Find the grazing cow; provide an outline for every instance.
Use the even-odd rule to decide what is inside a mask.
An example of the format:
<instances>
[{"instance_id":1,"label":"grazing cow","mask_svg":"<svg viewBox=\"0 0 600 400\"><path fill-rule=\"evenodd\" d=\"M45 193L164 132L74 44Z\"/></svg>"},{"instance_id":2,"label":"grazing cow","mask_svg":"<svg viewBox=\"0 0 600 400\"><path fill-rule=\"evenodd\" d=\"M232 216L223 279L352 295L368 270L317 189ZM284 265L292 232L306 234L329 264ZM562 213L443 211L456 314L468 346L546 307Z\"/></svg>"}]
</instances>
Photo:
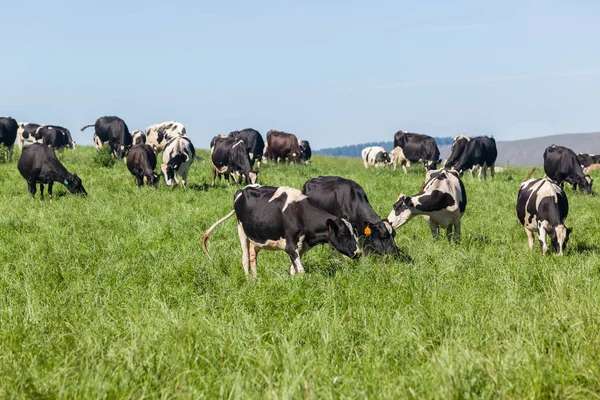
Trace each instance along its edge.
<instances>
[{"instance_id":1,"label":"grazing cow","mask_svg":"<svg viewBox=\"0 0 600 400\"><path fill-rule=\"evenodd\" d=\"M600 163L600 155L581 153L577 154L578 159L580 163L580 164L584 169L590 166L590 165Z\"/></svg>"},{"instance_id":2,"label":"grazing cow","mask_svg":"<svg viewBox=\"0 0 600 400\"><path fill-rule=\"evenodd\" d=\"M338 217L347 219L354 229L358 231L359 240L363 243L362 247L367 255L374 252L381 254L395 254L399 251L394 240L395 232L387 219L382 220L372 208L362 187L353 181L336 176L323 176L311 179L304 184L302 191L313 205Z\"/></svg>"},{"instance_id":3,"label":"grazing cow","mask_svg":"<svg viewBox=\"0 0 600 400\"><path fill-rule=\"evenodd\" d=\"M422 162L426 169L430 170L434 170L437 168L437 164L441 162L439 149L435 141L432 137L426 135L414 133L410 133L401 130L395 133L394 138L394 148L401 147L407 160L413 163L418 162Z\"/></svg>"},{"instance_id":4,"label":"grazing cow","mask_svg":"<svg viewBox=\"0 0 600 400\"><path fill-rule=\"evenodd\" d=\"M133 145L140 144L145 144L146 142L146 134L141 130L133 130L135 131L131 132L132 138L132 143Z\"/></svg>"},{"instance_id":5,"label":"grazing cow","mask_svg":"<svg viewBox=\"0 0 600 400\"><path fill-rule=\"evenodd\" d=\"M284 160L287 158L290 162L299 162L301 155L299 143L297 137L293 134L282 132L283 131L270 130L266 135L267 139L267 143L265 147L266 158L269 160L279 161L279 159Z\"/></svg>"},{"instance_id":6,"label":"grazing cow","mask_svg":"<svg viewBox=\"0 0 600 400\"><path fill-rule=\"evenodd\" d=\"M173 181L174 179L177 186L180 182L177 178L176 173L181 177L182 186L186 187L187 176L191 165L195 158L195 149L189 138L186 136L176 136L167 141L164 148L161 169L167 186L172 186Z\"/></svg>"},{"instance_id":7,"label":"grazing cow","mask_svg":"<svg viewBox=\"0 0 600 400\"><path fill-rule=\"evenodd\" d=\"M580 192L591 194L592 188L592 180L589 176L584 174L582 167L576 155L571 149L562 146L552 145L546 148L543 156L544 160L544 170L547 176L562 187L565 181L572 185L575 191L579 185Z\"/></svg>"},{"instance_id":8,"label":"grazing cow","mask_svg":"<svg viewBox=\"0 0 600 400\"><path fill-rule=\"evenodd\" d=\"M361 152L361 156L363 160L364 167L369 168L370 166L381 167L385 166L391 162L390 157L387 151L383 147L377 146L373 146L364 148Z\"/></svg>"},{"instance_id":9,"label":"grazing cow","mask_svg":"<svg viewBox=\"0 0 600 400\"><path fill-rule=\"evenodd\" d=\"M388 154L390 154L391 162L393 166L394 172L399 164L402 168L404 173L407 174L407 168L409 168L411 164L409 160L404 156L404 153L401 147L396 147Z\"/></svg>"},{"instance_id":10,"label":"grazing cow","mask_svg":"<svg viewBox=\"0 0 600 400\"><path fill-rule=\"evenodd\" d=\"M262 159L265 145L263 138L257 130L249 128L247 128L240 131L233 131L229 133L229 136L242 140L244 142L246 150L250 159L250 166L254 168L254 163L257 162L259 167Z\"/></svg>"},{"instance_id":11,"label":"grazing cow","mask_svg":"<svg viewBox=\"0 0 600 400\"><path fill-rule=\"evenodd\" d=\"M546 235L550 235L552 251L561 255L565 250L572 229L565 227L564 222L568 214L568 200L563 190L557 185L545 178L527 180L520 185L517 200L516 210L518 219L523 226L527 235L530 250L533 250L534 242L534 232L538 232L538 238L543 254L547 253L548 247Z\"/></svg>"},{"instance_id":12,"label":"grazing cow","mask_svg":"<svg viewBox=\"0 0 600 400\"><path fill-rule=\"evenodd\" d=\"M8 148L9 148L9 161L12 161L13 150L15 141L17 136L18 126L16 120L10 117L2 117L0 120L0 144Z\"/></svg>"},{"instance_id":13,"label":"grazing cow","mask_svg":"<svg viewBox=\"0 0 600 400\"><path fill-rule=\"evenodd\" d=\"M432 234L436 240L439 236L439 227L445 227L448 241L450 241L452 233L452 227L454 227L454 239L457 243L460 239L460 222L466 208L467 202L466 191L457 171L449 171L442 169L435 171L429 171L422 190L416 195L410 197L400 194L388 218L394 229L403 225L416 215L424 215L429 224Z\"/></svg>"},{"instance_id":14,"label":"grazing cow","mask_svg":"<svg viewBox=\"0 0 600 400\"><path fill-rule=\"evenodd\" d=\"M485 181L487 177L487 168L490 167L492 179L495 174L495 164L497 157L497 151L495 139L484 136L471 138L464 135L460 135L454 139L451 149L451 154L444 166L446 169L453 168L462 174L465 170L469 169L473 171L475 167L479 167L479 172L478 179L481 180L482 176Z\"/></svg>"},{"instance_id":15,"label":"grazing cow","mask_svg":"<svg viewBox=\"0 0 600 400\"><path fill-rule=\"evenodd\" d=\"M150 145L157 154L165 148L167 143L172 139L176 137L187 137L186 129L182 123L172 121L168 121L152 125L146 128L146 143Z\"/></svg>"},{"instance_id":16,"label":"grazing cow","mask_svg":"<svg viewBox=\"0 0 600 400\"><path fill-rule=\"evenodd\" d=\"M146 180L147 185L156 187L160 179L160 176L154 172L157 162L156 155L153 150L152 147L146 144L136 144L131 147L127 157L127 166L130 172L136 179L138 187L141 187Z\"/></svg>"},{"instance_id":17,"label":"grazing cow","mask_svg":"<svg viewBox=\"0 0 600 400\"><path fill-rule=\"evenodd\" d=\"M240 179L240 183L242 175L246 180L246 184L252 184L256 183L258 171L251 169L251 162L244 143L241 139L229 136L215 136L211 142L212 176L212 186L215 186L215 178L218 174L220 179L223 174L229 183L229 175L233 175L236 182L239 175Z\"/></svg>"},{"instance_id":18,"label":"grazing cow","mask_svg":"<svg viewBox=\"0 0 600 400\"><path fill-rule=\"evenodd\" d=\"M97 119L94 125L87 125L81 128L83 132L86 128L94 126L95 130L94 142L97 149L101 148L104 143L108 142L112 154L120 159L124 157L127 151L133 142L132 137L126 124L121 118L114 116L105 116Z\"/></svg>"},{"instance_id":19,"label":"grazing cow","mask_svg":"<svg viewBox=\"0 0 600 400\"><path fill-rule=\"evenodd\" d=\"M49 125L45 125L38 128L37 134L41 136L43 145L50 147L54 150L59 150L61 151L68 147L74 150L76 145L72 138L69 130L65 128L60 126Z\"/></svg>"},{"instance_id":20,"label":"grazing cow","mask_svg":"<svg viewBox=\"0 0 600 400\"><path fill-rule=\"evenodd\" d=\"M303 273L304 269L301 260L302 254L319 244L329 243L342 254L355 259L360 256L357 237L353 232L350 223L312 205L300 191L293 188L250 185L236 192L234 196L234 210L211 226L202 236L202 248L210 258L206 243L212 231L220 224L235 214L238 221L238 234L243 252L242 261L244 271L248 276L250 265L253 277L257 278L257 255L260 250L284 250L291 259L290 274Z\"/></svg>"},{"instance_id":21,"label":"grazing cow","mask_svg":"<svg viewBox=\"0 0 600 400\"><path fill-rule=\"evenodd\" d=\"M306 164L308 165L312 155L312 151L310 145L310 143L306 140L299 140L300 154L300 160Z\"/></svg>"},{"instance_id":22,"label":"grazing cow","mask_svg":"<svg viewBox=\"0 0 600 400\"><path fill-rule=\"evenodd\" d=\"M18 122L17 138L18 146L21 151L25 142L33 143L42 141L42 136L38 134L39 128L45 126L43 125L25 122Z\"/></svg>"},{"instance_id":23,"label":"grazing cow","mask_svg":"<svg viewBox=\"0 0 600 400\"><path fill-rule=\"evenodd\" d=\"M71 193L87 195L80 178L75 174L71 174L59 161L51 148L39 143L35 143L24 148L17 166L18 170L28 183L29 192L33 198L36 192L36 183L40 183L41 198L43 199L44 185L48 184L48 194L52 202L52 190L54 182L59 182L66 186Z\"/></svg>"}]
</instances>

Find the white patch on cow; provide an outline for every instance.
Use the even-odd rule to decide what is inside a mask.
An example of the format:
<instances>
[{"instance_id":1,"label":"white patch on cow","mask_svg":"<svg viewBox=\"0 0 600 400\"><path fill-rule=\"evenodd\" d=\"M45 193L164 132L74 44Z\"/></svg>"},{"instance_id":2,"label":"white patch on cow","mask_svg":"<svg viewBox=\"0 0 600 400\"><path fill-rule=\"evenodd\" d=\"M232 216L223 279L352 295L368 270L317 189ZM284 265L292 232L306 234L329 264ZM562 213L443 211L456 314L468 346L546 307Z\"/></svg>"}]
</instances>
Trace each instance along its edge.
<instances>
[{"instance_id":1,"label":"white patch on cow","mask_svg":"<svg viewBox=\"0 0 600 400\"><path fill-rule=\"evenodd\" d=\"M393 229L390 223L386 221L383 221L383 223L387 230L390 235L394 234L393 233Z\"/></svg>"},{"instance_id":2,"label":"white patch on cow","mask_svg":"<svg viewBox=\"0 0 600 400\"><path fill-rule=\"evenodd\" d=\"M357 247L355 251L354 252L355 255L360 255L361 253L361 251L358 245L358 243L359 243L357 234L350 223L346 220L347 219L341 218L342 221L347 227L352 234L354 238L357 245Z\"/></svg>"},{"instance_id":3,"label":"white patch on cow","mask_svg":"<svg viewBox=\"0 0 600 400\"><path fill-rule=\"evenodd\" d=\"M464 139L468 141L472 140L471 139L469 136L465 135L461 135L463 134L460 135L454 138L454 142L455 142L460 139Z\"/></svg>"},{"instance_id":4,"label":"white patch on cow","mask_svg":"<svg viewBox=\"0 0 600 400\"><path fill-rule=\"evenodd\" d=\"M243 193L241 190L234 198L234 203L238 201L237 200L243 195Z\"/></svg>"},{"instance_id":5,"label":"white patch on cow","mask_svg":"<svg viewBox=\"0 0 600 400\"><path fill-rule=\"evenodd\" d=\"M250 159L253 160L254 158L254 154L251 152L248 154Z\"/></svg>"},{"instance_id":6,"label":"white patch on cow","mask_svg":"<svg viewBox=\"0 0 600 400\"><path fill-rule=\"evenodd\" d=\"M282 209L283 213L289 205L295 202L301 201L307 198L302 192L297 189L283 186L285 187L279 187L269 201L271 202L278 198L285 193L287 195L286 200Z\"/></svg>"},{"instance_id":7,"label":"white patch on cow","mask_svg":"<svg viewBox=\"0 0 600 400\"><path fill-rule=\"evenodd\" d=\"M255 247L266 250L285 250L287 243L285 239L286 238L281 238L277 240L268 240L263 243L256 242L251 240Z\"/></svg>"},{"instance_id":8,"label":"white patch on cow","mask_svg":"<svg viewBox=\"0 0 600 400\"><path fill-rule=\"evenodd\" d=\"M253 171L251 171L249 172L250 182L253 184L255 184L257 179L257 173Z\"/></svg>"},{"instance_id":9,"label":"white patch on cow","mask_svg":"<svg viewBox=\"0 0 600 400\"><path fill-rule=\"evenodd\" d=\"M562 224L555 227L555 231L559 245L559 254L563 256L563 249L565 240L567 236L567 231L566 227Z\"/></svg>"},{"instance_id":10,"label":"white patch on cow","mask_svg":"<svg viewBox=\"0 0 600 400\"><path fill-rule=\"evenodd\" d=\"M232 147L232 149L239 145L241 142L243 145L243 141L241 140L239 140L239 141L235 143Z\"/></svg>"}]
</instances>

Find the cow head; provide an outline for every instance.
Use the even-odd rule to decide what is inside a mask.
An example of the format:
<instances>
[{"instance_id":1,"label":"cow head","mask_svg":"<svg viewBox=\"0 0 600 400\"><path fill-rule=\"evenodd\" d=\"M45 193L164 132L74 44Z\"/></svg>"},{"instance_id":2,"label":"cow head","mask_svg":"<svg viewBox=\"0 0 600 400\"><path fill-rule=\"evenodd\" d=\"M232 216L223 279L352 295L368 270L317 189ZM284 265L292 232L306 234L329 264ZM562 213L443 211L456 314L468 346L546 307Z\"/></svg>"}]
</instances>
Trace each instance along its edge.
<instances>
[{"instance_id":1,"label":"cow head","mask_svg":"<svg viewBox=\"0 0 600 400\"><path fill-rule=\"evenodd\" d=\"M375 159L375 163L389 164L391 162L390 157L388 152L380 152L376 155Z\"/></svg>"},{"instance_id":2,"label":"cow head","mask_svg":"<svg viewBox=\"0 0 600 400\"><path fill-rule=\"evenodd\" d=\"M87 195L87 193L82 184L82 183L81 179L75 174L73 174L69 176L63 181L63 183L71 193L76 194L80 194Z\"/></svg>"},{"instance_id":3,"label":"cow head","mask_svg":"<svg viewBox=\"0 0 600 400\"><path fill-rule=\"evenodd\" d=\"M366 255L374 252L380 254L394 254L398 252L398 249L395 243L394 238L396 234L388 220L384 219L376 223L372 223L364 222L365 228L361 235L364 235L363 247Z\"/></svg>"},{"instance_id":4,"label":"cow head","mask_svg":"<svg viewBox=\"0 0 600 400\"><path fill-rule=\"evenodd\" d=\"M406 196L401 193L396 202L394 203L393 208L388 217L388 221L392 224L393 229L396 229L409 221L413 217L413 213L414 205L411 197Z\"/></svg>"},{"instance_id":5,"label":"cow head","mask_svg":"<svg viewBox=\"0 0 600 400\"><path fill-rule=\"evenodd\" d=\"M160 180L160 175L155 172L153 172L151 173L153 174L144 176L143 180L148 186L157 187Z\"/></svg>"},{"instance_id":6,"label":"cow head","mask_svg":"<svg viewBox=\"0 0 600 400\"><path fill-rule=\"evenodd\" d=\"M589 175L585 175L584 177L580 178L577 179L577 183L579 187L579 188L582 193L591 194L592 190L592 186L593 180Z\"/></svg>"},{"instance_id":7,"label":"cow head","mask_svg":"<svg viewBox=\"0 0 600 400\"><path fill-rule=\"evenodd\" d=\"M549 226L545 227L546 232L550 236L551 240L551 244L552 250L555 254L563 255L563 253L566 249L570 234L572 232L572 228L567 228L562 224L555 227Z\"/></svg>"},{"instance_id":8,"label":"cow head","mask_svg":"<svg viewBox=\"0 0 600 400\"><path fill-rule=\"evenodd\" d=\"M334 219L327 219L326 223L328 228L329 241L334 248L344 255L352 258L356 258L360 257L361 252L358 245L358 238L354 233L352 227L349 222L341 218L336 218Z\"/></svg>"}]
</instances>

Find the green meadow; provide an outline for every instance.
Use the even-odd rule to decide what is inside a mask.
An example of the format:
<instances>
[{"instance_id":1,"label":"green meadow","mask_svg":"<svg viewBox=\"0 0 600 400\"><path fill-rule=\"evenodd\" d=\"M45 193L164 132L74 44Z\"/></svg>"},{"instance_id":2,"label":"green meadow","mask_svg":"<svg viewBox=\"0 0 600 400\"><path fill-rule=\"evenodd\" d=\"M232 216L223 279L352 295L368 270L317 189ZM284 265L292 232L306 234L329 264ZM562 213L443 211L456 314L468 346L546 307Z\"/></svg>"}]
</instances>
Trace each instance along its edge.
<instances>
[{"instance_id":1,"label":"green meadow","mask_svg":"<svg viewBox=\"0 0 600 400\"><path fill-rule=\"evenodd\" d=\"M80 176L89 195L85 198L69 194L61 184L54 185L54 201L31 199L14 162L0 165L0 398L267 398L272 399L323 398L599 398L600 390L600 196L584 196L565 189L571 206L566 226L574 228L565 256L542 255L538 246L530 253L525 233L516 217L515 204L519 184L530 169L514 168L482 183L465 174L468 203L462 222L462 242L457 245L432 239L427 223L419 216L397 230L396 241L404 256L384 261L377 255L350 261L324 245L311 250L303 258L306 275L289 276L289 257L283 252L260 252L258 259L258 280L245 277L235 221L230 219L214 231L208 243L213 262L202 252L200 240L205 229L232 209L235 187L222 182L210 188L210 162L206 151L200 152L206 161L193 163L186 188L138 188L123 162L106 169L93 163L95 149L82 146L59 157L66 167ZM361 160L315 156L311 165L262 165L258 179L260 184L300 188L308 178L324 175L340 175L362 184L374 209L385 218L399 194L416 195L424 179L423 166L413 166L408 175L387 168L364 170Z\"/></svg>"}]
</instances>

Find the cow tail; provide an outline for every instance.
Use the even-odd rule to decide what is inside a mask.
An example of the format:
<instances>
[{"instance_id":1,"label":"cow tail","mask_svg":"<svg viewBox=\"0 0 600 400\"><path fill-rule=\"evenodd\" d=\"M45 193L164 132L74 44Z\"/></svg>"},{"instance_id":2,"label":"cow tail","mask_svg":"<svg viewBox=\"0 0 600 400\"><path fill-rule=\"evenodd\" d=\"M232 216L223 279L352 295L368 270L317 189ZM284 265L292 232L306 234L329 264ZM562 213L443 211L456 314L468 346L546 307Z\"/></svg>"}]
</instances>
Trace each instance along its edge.
<instances>
[{"instance_id":1,"label":"cow tail","mask_svg":"<svg viewBox=\"0 0 600 400\"><path fill-rule=\"evenodd\" d=\"M536 170L537 168L535 165L530 171L526 177L526 178L521 181L521 183L525 182L525 181L529 180Z\"/></svg>"},{"instance_id":2,"label":"cow tail","mask_svg":"<svg viewBox=\"0 0 600 400\"><path fill-rule=\"evenodd\" d=\"M202 248L209 258L209 259L213 260L207 249L206 245L209 237L213 230L219 225L231 217L235 214L235 209L228 214L224 217L219 220L215 223L207 230L206 230L202 236Z\"/></svg>"},{"instance_id":3,"label":"cow tail","mask_svg":"<svg viewBox=\"0 0 600 400\"><path fill-rule=\"evenodd\" d=\"M87 125L81 128L81 131L83 131L88 128L91 127L95 126L95 124L90 124L92 125Z\"/></svg>"}]
</instances>

